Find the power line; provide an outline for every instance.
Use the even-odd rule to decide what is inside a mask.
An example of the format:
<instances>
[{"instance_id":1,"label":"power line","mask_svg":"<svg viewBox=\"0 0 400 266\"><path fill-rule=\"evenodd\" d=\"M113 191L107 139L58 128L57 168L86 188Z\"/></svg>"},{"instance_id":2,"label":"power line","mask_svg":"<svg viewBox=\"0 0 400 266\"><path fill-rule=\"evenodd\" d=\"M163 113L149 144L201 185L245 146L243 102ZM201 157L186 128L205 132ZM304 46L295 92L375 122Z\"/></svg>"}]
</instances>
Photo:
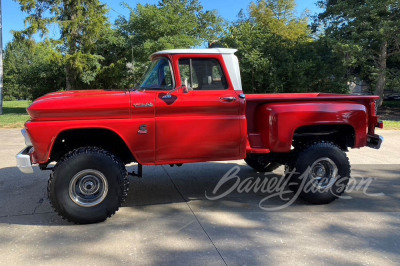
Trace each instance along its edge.
<instances>
[{"instance_id":1,"label":"power line","mask_svg":"<svg viewBox=\"0 0 400 266\"><path fill-rule=\"evenodd\" d=\"M109 9L114 12L121 16L125 16L123 14L117 11L111 7L108 6Z\"/></svg>"}]
</instances>

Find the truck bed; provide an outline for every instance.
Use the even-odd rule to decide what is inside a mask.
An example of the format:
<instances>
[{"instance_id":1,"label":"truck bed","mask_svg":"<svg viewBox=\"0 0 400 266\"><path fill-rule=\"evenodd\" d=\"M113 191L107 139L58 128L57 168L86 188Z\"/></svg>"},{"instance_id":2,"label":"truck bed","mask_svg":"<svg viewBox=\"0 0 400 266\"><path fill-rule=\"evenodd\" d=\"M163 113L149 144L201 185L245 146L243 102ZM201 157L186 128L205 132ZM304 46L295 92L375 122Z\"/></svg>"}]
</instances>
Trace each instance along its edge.
<instances>
[{"instance_id":1,"label":"truck bed","mask_svg":"<svg viewBox=\"0 0 400 266\"><path fill-rule=\"evenodd\" d=\"M252 94L246 95L246 112L248 136L251 147L257 147L261 149L271 148L276 152L287 152L295 131L301 126L326 125L351 125L356 131L353 133L356 135L354 147L361 147L366 145L366 127L368 127L368 133L372 136L378 119L375 113L375 100L380 98L376 96L344 95L338 94L316 93L291 93L289 94ZM284 143L282 147L278 146L274 147L273 144L280 145Z\"/></svg>"},{"instance_id":2,"label":"truck bed","mask_svg":"<svg viewBox=\"0 0 400 266\"><path fill-rule=\"evenodd\" d=\"M369 113L371 110L371 102L379 99L379 96L372 96L348 95L340 94L318 93L280 93L278 94L246 94L246 115L248 123L248 128L249 132L255 131L255 124L254 124L257 107L263 104L270 103L275 103L280 102L284 103L289 102L305 102L303 103L312 102L356 102L365 105Z\"/></svg>"}]
</instances>

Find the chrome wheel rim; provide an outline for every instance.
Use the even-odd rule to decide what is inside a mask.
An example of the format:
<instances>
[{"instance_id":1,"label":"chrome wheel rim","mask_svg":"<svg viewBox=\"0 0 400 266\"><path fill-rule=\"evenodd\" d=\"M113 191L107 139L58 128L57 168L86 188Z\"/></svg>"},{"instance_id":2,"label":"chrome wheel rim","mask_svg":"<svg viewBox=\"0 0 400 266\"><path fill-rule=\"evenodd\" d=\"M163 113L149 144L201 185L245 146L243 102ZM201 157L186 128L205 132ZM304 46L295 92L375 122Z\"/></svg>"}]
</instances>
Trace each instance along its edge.
<instances>
[{"instance_id":1,"label":"chrome wheel rim","mask_svg":"<svg viewBox=\"0 0 400 266\"><path fill-rule=\"evenodd\" d=\"M333 184L337 181L338 168L334 161L329 158L325 157L316 160L312 165L311 164L309 177L312 184L319 189L327 189L331 188Z\"/></svg>"},{"instance_id":2,"label":"chrome wheel rim","mask_svg":"<svg viewBox=\"0 0 400 266\"><path fill-rule=\"evenodd\" d=\"M99 204L104 200L108 193L108 184L107 180L104 175L100 172L96 170L91 169L87 169L79 172L71 179L69 187L69 195L72 201L76 204L82 207L91 207L95 206Z\"/></svg>"}]
</instances>

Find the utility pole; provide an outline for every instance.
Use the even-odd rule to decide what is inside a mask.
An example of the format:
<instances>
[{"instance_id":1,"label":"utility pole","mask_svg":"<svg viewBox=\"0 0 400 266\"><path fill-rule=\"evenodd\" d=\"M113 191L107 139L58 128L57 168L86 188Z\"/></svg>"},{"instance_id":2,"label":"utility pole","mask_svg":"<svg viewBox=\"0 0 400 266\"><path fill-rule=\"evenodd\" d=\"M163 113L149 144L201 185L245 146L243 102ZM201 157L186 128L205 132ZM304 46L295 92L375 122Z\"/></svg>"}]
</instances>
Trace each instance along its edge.
<instances>
[{"instance_id":1,"label":"utility pole","mask_svg":"<svg viewBox=\"0 0 400 266\"><path fill-rule=\"evenodd\" d=\"M0 1L0 115L4 114L3 113L3 49L2 36L3 32L2 23L2 13L1 0Z\"/></svg>"}]
</instances>

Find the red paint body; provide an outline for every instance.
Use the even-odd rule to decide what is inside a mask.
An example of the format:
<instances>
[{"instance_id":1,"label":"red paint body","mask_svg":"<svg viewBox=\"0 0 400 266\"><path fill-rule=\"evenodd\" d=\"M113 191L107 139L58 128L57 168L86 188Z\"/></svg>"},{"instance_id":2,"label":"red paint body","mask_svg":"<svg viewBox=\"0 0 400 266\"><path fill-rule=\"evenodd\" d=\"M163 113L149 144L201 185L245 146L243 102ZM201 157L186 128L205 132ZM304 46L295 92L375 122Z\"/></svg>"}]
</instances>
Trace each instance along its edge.
<instances>
[{"instance_id":1,"label":"red paint body","mask_svg":"<svg viewBox=\"0 0 400 266\"><path fill-rule=\"evenodd\" d=\"M37 100L27 109L32 119L25 125L35 150L32 157L33 163L45 165L50 162L54 144L60 134L67 131L83 129L100 129L109 130L119 136L139 163L146 165L171 164L223 160L244 159L248 153L285 153L290 152L295 131L304 126L327 125L347 125L353 129L355 142L352 148L358 148L367 145L367 135L374 135L374 129L378 124L378 119L375 113L375 101L378 96L351 96L313 93L305 94L279 94L247 95L246 100L238 96L243 92L234 89L223 56L206 54L171 54L154 56L154 59L164 56L170 60L174 75L177 90L171 93L172 98L167 100L162 98L168 91L93 91L72 91L51 93ZM185 92L182 88L182 83L179 72L179 59L186 58L214 58L220 62L228 84L228 90L202 91ZM139 135L139 130L145 124L147 132ZM235 101L229 102L222 100L233 96Z\"/></svg>"}]
</instances>

